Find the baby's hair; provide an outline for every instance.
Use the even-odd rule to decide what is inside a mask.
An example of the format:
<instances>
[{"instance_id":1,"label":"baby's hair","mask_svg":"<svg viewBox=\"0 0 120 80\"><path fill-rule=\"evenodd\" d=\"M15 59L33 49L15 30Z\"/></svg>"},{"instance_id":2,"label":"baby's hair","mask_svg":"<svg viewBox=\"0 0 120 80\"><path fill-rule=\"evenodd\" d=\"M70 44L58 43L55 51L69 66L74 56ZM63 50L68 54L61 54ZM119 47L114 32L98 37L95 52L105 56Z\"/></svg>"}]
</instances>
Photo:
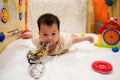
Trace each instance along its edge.
<instances>
[{"instance_id":1,"label":"baby's hair","mask_svg":"<svg viewBox=\"0 0 120 80\"><path fill-rule=\"evenodd\" d=\"M60 22L59 18L56 16L50 13L46 13L44 14L39 17L37 22L39 31L40 31L41 24L48 25L48 26L52 26L53 24L57 24L58 28L59 31Z\"/></svg>"}]
</instances>

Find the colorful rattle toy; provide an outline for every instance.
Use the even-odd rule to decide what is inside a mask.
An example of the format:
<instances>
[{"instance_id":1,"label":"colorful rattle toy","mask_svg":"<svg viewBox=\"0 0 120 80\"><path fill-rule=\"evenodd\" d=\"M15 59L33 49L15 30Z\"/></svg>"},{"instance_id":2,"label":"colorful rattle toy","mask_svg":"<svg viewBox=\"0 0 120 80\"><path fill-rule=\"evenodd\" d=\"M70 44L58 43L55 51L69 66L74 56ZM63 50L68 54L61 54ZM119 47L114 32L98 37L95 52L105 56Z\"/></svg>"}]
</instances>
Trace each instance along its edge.
<instances>
[{"instance_id":1,"label":"colorful rattle toy","mask_svg":"<svg viewBox=\"0 0 120 80\"><path fill-rule=\"evenodd\" d=\"M43 62L41 61L42 57L44 60L44 57L48 54L49 42L45 42L47 43L42 44L40 48L34 52L30 51L29 52L27 55L28 63L30 63L30 65L29 70L31 71L29 71L31 76L35 79L39 79L42 75L43 71L44 73L45 66Z\"/></svg>"},{"instance_id":2,"label":"colorful rattle toy","mask_svg":"<svg viewBox=\"0 0 120 80\"><path fill-rule=\"evenodd\" d=\"M120 25L117 21L117 19L112 19L110 20L101 27L98 31L98 42L94 44L95 46L102 47L110 48L117 47L119 50L120 48Z\"/></svg>"},{"instance_id":3,"label":"colorful rattle toy","mask_svg":"<svg viewBox=\"0 0 120 80\"><path fill-rule=\"evenodd\" d=\"M27 55L28 62L31 64L42 63L39 61L40 59L41 58L48 54L48 52L49 42L45 42L47 43L42 44L40 48L34 52L30 51L29 52Z\"/></svg>"}]
</instances>

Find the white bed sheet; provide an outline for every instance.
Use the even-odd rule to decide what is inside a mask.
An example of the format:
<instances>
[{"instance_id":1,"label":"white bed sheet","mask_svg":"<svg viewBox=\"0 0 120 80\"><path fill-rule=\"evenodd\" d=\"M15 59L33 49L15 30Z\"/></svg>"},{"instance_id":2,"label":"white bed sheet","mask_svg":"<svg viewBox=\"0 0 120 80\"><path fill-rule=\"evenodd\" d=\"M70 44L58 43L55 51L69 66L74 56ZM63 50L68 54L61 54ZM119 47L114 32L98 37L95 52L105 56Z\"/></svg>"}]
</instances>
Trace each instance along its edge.
<instances>
[{"instance_id":1,"label":"white bed sheet","mask_svg":"<svg viewBox=\"0 0 120 80\"><path fill-rule=\"evenodd\" d=\"M42 76L39 80L119 80L120 78L119 73L120 75L120 51L116 53L112 52L112 50L107 48L100 48L96 47L92 44L88 43L90 42L85 41L85 42L78 43L72 46L69 51L65 54L64 55L51 57L52 59L48 61L45 65L46 67L44 72ZM9 44L0 56L0 80L35 80L29 74L29 69L28 71L29 66L26 56L27 52L32 49L35 49L35 46L32 44L31 39L24 40L20 39ZM103 60L108 62L112 64L113 68L113 71L109 74L103 74L96 72L92 70L91 65L95 60ZM96 38L97 36L95 35L92 37Z\"/></svg>"}]
</instances>

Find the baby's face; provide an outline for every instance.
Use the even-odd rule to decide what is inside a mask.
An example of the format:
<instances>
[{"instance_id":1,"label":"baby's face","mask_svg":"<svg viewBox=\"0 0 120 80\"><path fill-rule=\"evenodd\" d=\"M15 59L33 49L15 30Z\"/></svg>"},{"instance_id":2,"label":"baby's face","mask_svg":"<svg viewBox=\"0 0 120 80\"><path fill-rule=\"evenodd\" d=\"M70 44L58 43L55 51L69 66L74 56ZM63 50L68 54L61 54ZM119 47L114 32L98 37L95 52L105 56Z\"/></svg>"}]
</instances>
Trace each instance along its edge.
<instances>
[{"instance_id":1,"label":"baby's face","mask_svg":"<svg viewBox=\"0 0 120 80\"><path fill-rule=\"evenodd\" d=\"M40 38L43 43L47 41L50 43L50 46L57 43L55 42L58 42L59 36L59 32L57 24L53 24L52 26L48 26L48 25L41 24L39 35L40 35Z\"/></svg>"}]
</instances>

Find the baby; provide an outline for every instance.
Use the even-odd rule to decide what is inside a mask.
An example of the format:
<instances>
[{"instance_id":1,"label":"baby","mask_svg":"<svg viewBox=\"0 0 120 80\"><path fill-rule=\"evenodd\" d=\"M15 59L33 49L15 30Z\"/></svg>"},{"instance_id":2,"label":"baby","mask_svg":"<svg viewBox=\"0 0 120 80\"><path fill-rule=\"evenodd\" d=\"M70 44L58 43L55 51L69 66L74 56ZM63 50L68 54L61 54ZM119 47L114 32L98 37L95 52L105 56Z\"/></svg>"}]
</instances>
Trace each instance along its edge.
<instances>
[{"instance_id":1,"label":"baby","mask_svg":"<svg viewBox=\"0 0 120 80\"><path fill-rule=\"evenodd\" d=\"M23 39L26 38L32 38L34 44L38 49L43 43L47 42L51 43L50 44L48 52L48 55L54 56L55 55L59 55L67 51L72 45L73 44L84 41L90 41L88 42L93 43L94 41L94 39L90 36L81 37L72 33L68 33L62 32L60 30L60 21L58 17L50 13L45 13L47 14L44 14L39 17L37 22L39 31L38 34L38 35L33 36L32 32L27 32L21 35L21 36Z\"/></svg>"}]
</instances>

